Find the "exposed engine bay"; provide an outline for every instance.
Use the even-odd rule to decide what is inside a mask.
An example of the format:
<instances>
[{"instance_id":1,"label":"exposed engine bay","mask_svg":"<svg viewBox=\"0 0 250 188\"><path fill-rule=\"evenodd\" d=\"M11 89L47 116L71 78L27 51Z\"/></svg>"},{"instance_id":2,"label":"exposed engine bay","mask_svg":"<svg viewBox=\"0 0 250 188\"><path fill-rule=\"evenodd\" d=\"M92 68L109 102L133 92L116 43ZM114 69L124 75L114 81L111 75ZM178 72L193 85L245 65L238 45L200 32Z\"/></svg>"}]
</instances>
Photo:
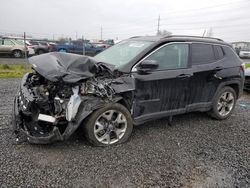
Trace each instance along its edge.
<instances>
[{"instance_id":1,"label":"exposed engine bay","mask_svg":"<svg viewBox=\"0 0 250 188\"><path fill-rule=\"evenodd\" d=\"M39 64L33 64L33 73L27 73L23 78L20 85L20 89L14 102L13 123L17 139L23 135L30 143L49 143L58 140L65 140L77 129L82 122L92 111L105 105L106 104L115 102L121 99L118 93L113 89L112 85L120 85L123 83L115 81L115 78L110 69L102 64L98 66L95 64L90 68L94 68L94 73L90 71L94 76L86 77L82 78L82 75L77 74L73 76L74 78L72 82L72 74L67 74L67 73L60 77L57 74L53 79L52 75L48 76L49 79L45 78L43 72L36 68ZM85 67L84 75L89 74ZM56 52L53 56L59 56ZM69 80L65 80L68 75ZM64 57L69 55L63 54ZM74 59L77 55L73 55Z\"/></svg>"}]
</instances>

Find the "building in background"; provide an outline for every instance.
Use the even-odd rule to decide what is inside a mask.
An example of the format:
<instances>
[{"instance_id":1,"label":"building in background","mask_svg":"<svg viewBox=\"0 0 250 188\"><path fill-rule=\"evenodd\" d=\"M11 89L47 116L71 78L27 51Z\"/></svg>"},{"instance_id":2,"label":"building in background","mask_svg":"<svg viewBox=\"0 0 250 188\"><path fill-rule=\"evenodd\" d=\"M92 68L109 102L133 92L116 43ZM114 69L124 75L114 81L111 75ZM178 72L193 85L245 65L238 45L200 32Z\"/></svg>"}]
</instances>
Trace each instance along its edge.
<instances>
[{"instance_id":1,"label":"building in background","mask_svg":"<svg viewBox=\"0 0 250 188\"><path fill-rule=\"evenodd\" d=\"M238 48L242 50L250 50L250 42L247 42L241 41L239 42L235 42L231 43L234 49Z\"/></svg>"}]
</instances>

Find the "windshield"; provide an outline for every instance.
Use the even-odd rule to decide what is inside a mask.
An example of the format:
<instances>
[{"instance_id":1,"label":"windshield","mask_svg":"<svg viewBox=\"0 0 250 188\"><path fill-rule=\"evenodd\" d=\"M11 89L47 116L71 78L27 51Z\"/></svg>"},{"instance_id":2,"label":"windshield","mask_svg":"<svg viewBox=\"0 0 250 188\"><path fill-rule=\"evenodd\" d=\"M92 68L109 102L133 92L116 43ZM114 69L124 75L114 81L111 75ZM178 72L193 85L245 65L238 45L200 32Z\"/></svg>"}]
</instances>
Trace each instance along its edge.
<instances>
[{"instance_id":1,"label":"windshield","mask_svg":"<svg viewBox=\"0 0 250 188\"><path fill-rule=\"evenodd\" d=\"M117 67L127 64L130 61L151 44L153 43L149 41L136 41L126 40L117 44L110 48L95 56L94 59L99 62L102 62L114 65Z\"/></svg>"}]
</instances>

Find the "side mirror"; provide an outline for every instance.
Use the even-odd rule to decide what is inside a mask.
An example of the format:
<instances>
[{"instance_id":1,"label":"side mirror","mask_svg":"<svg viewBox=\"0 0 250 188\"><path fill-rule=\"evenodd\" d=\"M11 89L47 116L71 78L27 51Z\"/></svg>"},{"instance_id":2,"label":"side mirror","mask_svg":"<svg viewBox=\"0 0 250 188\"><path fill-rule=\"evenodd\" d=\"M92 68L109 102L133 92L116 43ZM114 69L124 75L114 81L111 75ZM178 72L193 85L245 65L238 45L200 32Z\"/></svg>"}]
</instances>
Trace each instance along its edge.
<instances>
[{"instance_id":1,"label":"side mirror","mask_svg":"<svg viewBox=\"0 0 250 188\"><path fill-rule=\"evenodd\" d=\"M143 61L136 67L138 71L142 73L146 73L157 68L159 65L157 61L155 60L145 60Z\"/></svg>"}]
</instances>

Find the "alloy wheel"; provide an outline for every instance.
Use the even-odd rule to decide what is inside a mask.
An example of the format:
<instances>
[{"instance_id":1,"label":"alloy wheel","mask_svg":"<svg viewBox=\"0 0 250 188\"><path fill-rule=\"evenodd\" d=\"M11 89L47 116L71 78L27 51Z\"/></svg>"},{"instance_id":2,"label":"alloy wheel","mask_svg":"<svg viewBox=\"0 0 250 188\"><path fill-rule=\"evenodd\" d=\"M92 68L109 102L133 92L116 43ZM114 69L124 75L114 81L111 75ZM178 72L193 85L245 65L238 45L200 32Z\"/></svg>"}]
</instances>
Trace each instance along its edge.
<instances>
[{"instance_id":1,"label":"alloy wheel","mask_svg":"<svg viewBox=\"0 0 250 188\"><path fill-rule=\"evenodd\" d=\"M227 91L223 93L222 94L219 99L217 105L217 109L219 114L223 117L228 115L232 110L234 106L234 103L235 99L233 93L232 93L228 91Z\"/></svg>"},{"instance_id":2,"label":"alloy wheel","mask_svg":"<svg viewBox=\"0 0 250 188\"><path fill-rule=\"evenodd\" d=\"M13 56L17 58L20 58L21 56L21 52L19 51L14 51Z\"/></svg>"},{"instance_id":3,"label":"alloy wheel","mask_svg":"<svg viewBox=\"0 0 250 188\"><path fill-rule=\"evenodd\" d=\"M115 110L108 110L100 115L95 122L94 129L94 134L97 140L103 144L113 144L119 141L124 135L126 131L127 127L127 120L125 116L122 112Z\"/></svg>"}]
</instances>

